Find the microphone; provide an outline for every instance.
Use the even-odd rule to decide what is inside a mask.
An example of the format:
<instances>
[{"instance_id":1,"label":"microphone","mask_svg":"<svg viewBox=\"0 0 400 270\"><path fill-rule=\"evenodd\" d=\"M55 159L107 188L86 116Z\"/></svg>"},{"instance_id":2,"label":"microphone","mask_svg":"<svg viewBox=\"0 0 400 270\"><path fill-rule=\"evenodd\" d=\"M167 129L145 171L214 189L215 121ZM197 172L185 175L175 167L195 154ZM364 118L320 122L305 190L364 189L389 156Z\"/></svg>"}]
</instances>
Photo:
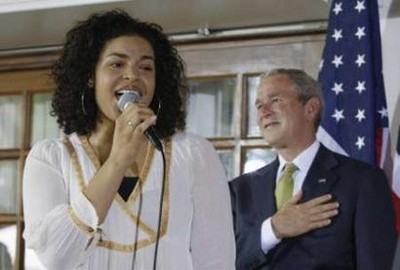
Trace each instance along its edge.
<instances>
[{"instance_id":1,"label":"microphone","mask_svg":"<svg viewBox=\"0 0 400 270\"><path fill-rule=\"evenodd\" d=\"M137 102L140 98L139 92L131 91L130 92L126 92L122 94L117 103L118 107L121 112L131 103L133 103ZM162 151L162 145L160 139L155 130L153 126L150 126L144 133L148 139L154 146L157 150Z\"/></svg>"}]
</instances>

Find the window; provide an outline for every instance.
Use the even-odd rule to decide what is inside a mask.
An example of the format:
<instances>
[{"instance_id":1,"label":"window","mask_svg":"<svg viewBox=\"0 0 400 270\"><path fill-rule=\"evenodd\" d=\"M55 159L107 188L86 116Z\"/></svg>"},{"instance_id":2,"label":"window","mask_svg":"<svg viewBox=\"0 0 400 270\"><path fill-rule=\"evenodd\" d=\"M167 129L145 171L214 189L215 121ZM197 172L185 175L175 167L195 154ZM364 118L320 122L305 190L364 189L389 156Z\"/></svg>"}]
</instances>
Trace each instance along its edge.
<instances>
[{"instance_id":1,"label":"window","mask_svg":"<svg viewBox=\"0 0 400 270\"><path fill-rule=\"evenodd\" d=\"M26 252L22 236L24 226L22 208L22 176L24 161L33 143L42 138L51 137L58 133L58 129L53 118L49 117L49 102L53 86L48 77L48 67L54 56L48 55L35 58L29 57L24 58L0 59L0 178L0 270L19 269L34 269L39 270L44 269L37 261L36 256L30 252Z\"/></svg>"}]
</instances>

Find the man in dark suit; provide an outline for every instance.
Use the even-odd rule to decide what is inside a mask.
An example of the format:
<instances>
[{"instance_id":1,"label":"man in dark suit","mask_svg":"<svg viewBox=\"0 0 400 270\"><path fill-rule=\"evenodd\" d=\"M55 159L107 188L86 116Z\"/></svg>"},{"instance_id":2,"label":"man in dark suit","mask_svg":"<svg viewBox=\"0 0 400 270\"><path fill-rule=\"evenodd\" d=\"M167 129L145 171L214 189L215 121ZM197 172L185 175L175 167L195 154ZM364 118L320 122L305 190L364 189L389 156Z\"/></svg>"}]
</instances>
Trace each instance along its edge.
<instances>
[{"instance_id":1,"label":"man in dark suit","mask_svg":"<svg viewBox=\"0 0 400 270\"><path fill-rule=\"evenodd\" d=\"M323 109L323 102L319 84L312 78L301 70L289 69L276 69L262 76L257 92L256 104L258 124L266 142L277 151L278 157L274 162L254 172L242 175L230 182L235 233L237 248L237 270L252 269L285 270L311 270L315 269L346 270L350 269L365 270L390 270L397 240L392 202L387 180L382 170L359 161L334 153L323 146L315 137ZM290 167L294 168L290 173L284 171Z\"/></svg>"}]
</instances>

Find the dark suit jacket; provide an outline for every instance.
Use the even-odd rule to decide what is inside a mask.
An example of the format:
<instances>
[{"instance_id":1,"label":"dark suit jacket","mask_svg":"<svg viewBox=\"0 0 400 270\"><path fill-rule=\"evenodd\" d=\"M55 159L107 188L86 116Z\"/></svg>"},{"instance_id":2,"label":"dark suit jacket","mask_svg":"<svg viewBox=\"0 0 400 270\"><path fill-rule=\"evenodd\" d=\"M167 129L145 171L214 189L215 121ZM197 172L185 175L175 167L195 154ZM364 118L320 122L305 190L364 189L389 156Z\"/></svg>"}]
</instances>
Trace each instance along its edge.
<instances>
[{"instance_id":1,"label":"dark suit jacket","mask_svg":"<svg viewBox=\"0 0 400 270\"><path fill-rule=\"evenodd\" d=\"M390 270L392 263L397 240L394 213L389 185L383 171L366 164L330 151L321 144L315 159L312 164L303 184L303 202L327 193L333 194L335 200L339 202L339 213L329 226L315 230L300 236L284 239L274 248L266 254L261 250L260 231L262 222L276 212L274 194L276 175L279 163L278 159L266 166L254 172L242 175L230 182L235 234L237 249L237 270L251 269L278 270L303 270L323 269L340 270L344 269L373 270Z\"/></svg>"}]
</instances>

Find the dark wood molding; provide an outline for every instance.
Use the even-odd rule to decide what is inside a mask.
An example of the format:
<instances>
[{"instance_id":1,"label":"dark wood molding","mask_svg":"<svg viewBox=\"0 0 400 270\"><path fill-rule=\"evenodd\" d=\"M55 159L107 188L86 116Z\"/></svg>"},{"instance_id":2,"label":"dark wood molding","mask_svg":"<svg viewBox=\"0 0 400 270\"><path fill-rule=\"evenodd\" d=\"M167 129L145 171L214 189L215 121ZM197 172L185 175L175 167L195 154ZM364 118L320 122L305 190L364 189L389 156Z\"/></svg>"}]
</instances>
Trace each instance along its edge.
<instances>
[{"instance_id":1,"label":"dark wood molding","mask_svg":"<svg viewBox=\"0 0 400 270\"><path fill-rule=\"evenodd\" d=\"M31 54L15 55L11 53L8 55L4 55L0 56L0 72L5 72L26 70L37 69L50 68L51 65L58 59L59 55L59 51L54 51L50 52Z\"/></svg>"}]
</instances>

